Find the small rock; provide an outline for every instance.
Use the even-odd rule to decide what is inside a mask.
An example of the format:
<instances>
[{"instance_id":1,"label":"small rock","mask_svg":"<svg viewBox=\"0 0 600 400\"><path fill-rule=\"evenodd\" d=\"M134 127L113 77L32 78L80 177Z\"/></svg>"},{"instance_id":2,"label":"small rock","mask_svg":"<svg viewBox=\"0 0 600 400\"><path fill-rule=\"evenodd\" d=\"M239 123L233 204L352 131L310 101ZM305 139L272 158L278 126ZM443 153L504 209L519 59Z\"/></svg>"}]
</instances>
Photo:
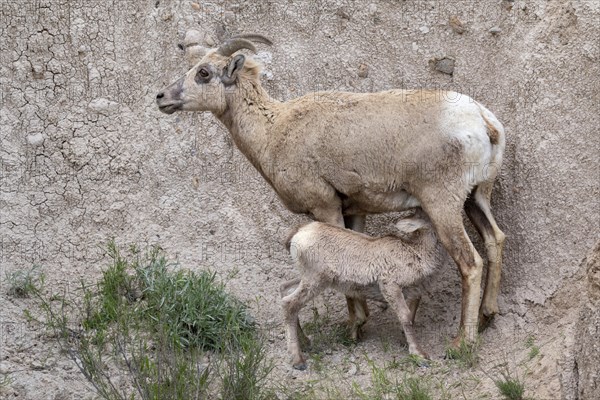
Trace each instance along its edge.
<instances>
[{"instance_id":1,"label":"small rock","mask_svg":"<svg viewBox=\"0 0 600 400\"><path fill-rule=\"evenodd\" d=\"M8 366L4 365L5 364L0 364L0 374L3 375L8 375L10 370L9 370Z\"/></svg>"},{"instance_id":2,"label":"small rock","mask_svg":"<svg viewBox=\"0 0 600 400\"><path fill-rule=\"evenodd\" d=\"M274 78L274 76L272 72L271 71L267 71L263 70L262 72L261 70L261 77L262 77L268 81L272 81Z\"/></svg>"},{"instance_id":3,"label":"small rock","mask_svg":"<svg viewBox=\"0 0 600 400\"><path fill-rule=\"evenodd\" d=\"M186 47L188 47L192 45L198 44L202 41L203 35L197 30L195 30L191 29L193 30L188 30L185 35L184 43Z\"/></svg>"},{"instance_id":4,"label":"small rock","mask_svg":"<svg viewBox=\"0 0 600 400\"><path fill-rule=\"evenodd\" d=\"M416 42L412 42L412 50L414 51L418 51L419 48Z\"/></svg>"},{"instance_id":5,"label":"small rock","mask_svg":"<svg viewBox=\"0 0 600 400\"><path fill-rule=\"evenodd\" d=\"M38 360L34 360L30 365L33 370L42 370L44 369L44 365Z\"/></svg>"},{"instance_id":6,"label":"small rock","mask_svg":"<svg viewBox=\"0 0 600 400\"><path fill-rule=\"evenodd\" d=\"M113 101L109 100L105 98L97 98L89 102L88 107L93 110L100 114L108 115L118 110L119 104Z\"/></svg>"},{"instance_id":7,"label":"small rock","mask_svg":"<svg viewBox=\"0 0 600 400\"><path fill-rule=\"evenodd\" d=\"M356 375L358 369L357 368L356 364L352 363L349 368L348 371L346 371L344 375L347 377L350 377Z\"/></svg>"},{"instance_id":8,"label":"small rock","mask_svg":"<svg viewBox=\"0 0 600 400\"><path fill-rule=\"evenodd\" d=\"M173 16L173 15L169 10L165 10L162 14L161 19L166 22L172 20Z\"/></svg>"},{"instance_id":9,"label":"small rock","mask_svg":"<svg viewBox=\"0 0 600 400\"><path fill-rule=\"evenodd\" d=\"M200 5L198 3L192 2L191 5L192 9L196 10L197 11L201 10L200 9Z\"/></svg>"},{"instance_id":10,"label":"small rock","mask_svg":"<svg viewBox=\"0 0 600 400\"><path fill-rule=\"evenodd\" d=\"M228 24L233 24L235 21L235 13L232 11L225 11L223 14L223 21Z\"/></svg>"},{"instance_id":11,"label":"small rock","mask_svg":"<svg viewBox=\"0 0 600 400\"><path fill-rule=\"evenodd\" d=\"M453 75L454 70L455 66L455 60L451 58L445 57L444 58L431 60L432 65L433 63L433 68L437 71L450 75Z\"/></svg>"},{"instance_id":12,"label":"small rock","mask_svg":"<svg viewBox=\"0 0 600 400\"><path fill-rule=\"evenodd\" d=\"M360 78L364 78L368 77L368 65L364 63L361 63L358 68L358 75Z\"/></svg>"},{"instance_id":13,"label":"small rock","mask_svg":"<svg viewBox=\"0 0 600 400\"><path fill-rule=\"evenodd\" d=\"M500 27L496 26L494 27L492 27L489 31L491 34L496 35L502 32L502 29Z\"/></svg>"},{"instance_id":14,"label":"small rock","mask_svg":"<svg viewBox=\"0 0 600 400\"><path fill-rule=\"evenodd\" d=\"M459 19L457 16L451 16L449 19L449 24L453 31L459 34L463 34L466 30L463 24Z\"/></svg>"},{"instance_id":15,"label":"small rock","mask_svg":"<svg viewBox=\"0 0 600 400\"><path fill-rule=\"evenodd\" d=\"M342 6L341 8L337 9L336 13L335 14L341 18L343 19L350 20L350 16Z\"/></svg>"},{"instance_id":16,"label":"small rock","mask_svg":"<svg viewBox=\"0 0 600 400\"><path fill-rule=\"evenodd\" d=\"M27 136L27 140L30 145L34 147L37 147L43 144L44 140L44 136L40 133L36 133Z\"/></svg>"},{"instance_id":17,"label":"small rock","mask_svg":"<svg viewBox=\"0 0 600 400\"><path fill-rule=\"evenodd\" d=\"M44 76L44 69L42 66L38 65L33 65L32 68L33 77L36 79L42 79Z\"/></svg>"},{"instance_id":18,"label":"small rock","mask_svg":"<svg viewBox=\"0 0 600 400\"><path fill-rule=\"evenodd\" d=\"M216 43L212 37L207 35L205 38L204 42L207 46L211 47L215 47L216 45Z\"/></svg>"},{"instance_id":19,"label":"small rock","mask_svg":"<svg viewBox=\"0 0 600 400\"><path fill-rule=\"evenodd\" d=\"M429 27L425 26L423 26L419 28L419 30L421 33L426 34L430 31Z\"/></svg>"},{"instance_id":20,"label":"small rock","mask_svg":"<svg viewBox=\"0 0 600 400\"><path fill-rule=\"evenodd\" d=\"M230 35L225 26L221 24L219 24L215 29L215 34L219 42L225 41L228 37L229 39Z\"/></svg>"}]
</instances>

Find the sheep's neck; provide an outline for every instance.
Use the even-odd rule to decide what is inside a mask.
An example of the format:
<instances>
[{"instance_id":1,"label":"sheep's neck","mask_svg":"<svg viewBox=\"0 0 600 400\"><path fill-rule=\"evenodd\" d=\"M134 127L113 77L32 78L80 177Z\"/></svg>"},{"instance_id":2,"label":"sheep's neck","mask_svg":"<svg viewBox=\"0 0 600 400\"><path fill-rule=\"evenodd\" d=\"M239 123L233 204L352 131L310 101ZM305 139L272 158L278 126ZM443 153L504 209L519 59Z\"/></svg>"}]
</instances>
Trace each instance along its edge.
<instances>
[{"instance_id":1,"label":"sheep's neck","mask_svg":"<svg viewBox=\"0 0 600 400\"><path fill-rule=\"evenodd\" d=\"M223 114L217 115L219 119L228 129L236 145L260 173L270 182L269 177L265 174L269 169L270 157L269 146L271 142L268 137L269 127L274 123L276 101L272 99L260 85L252 82L246 82L236 88L234 93L227 94L227 108Z\"/></svg>"}]
</instances>

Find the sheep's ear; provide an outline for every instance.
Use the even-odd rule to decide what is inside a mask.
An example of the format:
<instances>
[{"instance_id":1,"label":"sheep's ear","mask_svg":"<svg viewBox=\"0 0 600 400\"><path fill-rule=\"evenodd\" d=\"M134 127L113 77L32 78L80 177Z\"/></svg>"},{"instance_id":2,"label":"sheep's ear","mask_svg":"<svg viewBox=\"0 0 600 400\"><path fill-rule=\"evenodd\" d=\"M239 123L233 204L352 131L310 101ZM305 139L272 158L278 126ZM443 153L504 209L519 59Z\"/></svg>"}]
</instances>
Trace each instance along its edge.
<instances>
[{"instance_id":1,"label":"sheep's ear","mask_svg":"<svg viewBox=\"0 0 600 400\"><path fill-rule=\"evenodd\" d=\"M411 233L422 229L427 227L428 223L424 220L419 218L408 218L400 220L396 224L396 228L402 233Z\"/></svg>"},{"instance_id":2,"label":"sheep's ear","mask_svg":"<svg viewBox=\"0 0 600 400\"><path fill-rule=\"evenodd\" d=\"M224 70L221 78L222 82L226 85L230 85L234 83L237 79L237 75L243 68L245 61L245 55L239 54L232 59L228 65Z\"/></svg>"}]
</instances>

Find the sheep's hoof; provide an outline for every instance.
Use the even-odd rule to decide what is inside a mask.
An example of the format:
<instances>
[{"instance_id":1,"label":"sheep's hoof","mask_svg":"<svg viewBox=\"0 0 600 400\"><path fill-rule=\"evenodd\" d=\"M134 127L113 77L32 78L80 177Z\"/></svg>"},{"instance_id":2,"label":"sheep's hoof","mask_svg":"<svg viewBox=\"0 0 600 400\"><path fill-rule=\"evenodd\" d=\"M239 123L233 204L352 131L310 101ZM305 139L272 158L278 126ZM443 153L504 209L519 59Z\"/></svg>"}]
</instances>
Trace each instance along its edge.
<instances>
[{"instance_id":1,"label":"sheep's hoof","mask_svg":"<svg viewBox=\"0 0 600 400\"><path fill-rule=\"evenodd\" d=\"M489 313L487 316L485 312L481 312L479 316L478 331L478 332L482 332L490 326L493 321L496 314L496 312Z\"/></svg>"},{"instance_id":2,"label":"sheep's hoof","mask_svg":"<svg viewBox=\"0 0 600 400\"><path fill-rule=\"evenodd\" d=\"M297 370L303 371L307 369L307 365L305 361L301 361L303 362L294 363L293 366L293 368Z\"/></svg>"}]
</instances>

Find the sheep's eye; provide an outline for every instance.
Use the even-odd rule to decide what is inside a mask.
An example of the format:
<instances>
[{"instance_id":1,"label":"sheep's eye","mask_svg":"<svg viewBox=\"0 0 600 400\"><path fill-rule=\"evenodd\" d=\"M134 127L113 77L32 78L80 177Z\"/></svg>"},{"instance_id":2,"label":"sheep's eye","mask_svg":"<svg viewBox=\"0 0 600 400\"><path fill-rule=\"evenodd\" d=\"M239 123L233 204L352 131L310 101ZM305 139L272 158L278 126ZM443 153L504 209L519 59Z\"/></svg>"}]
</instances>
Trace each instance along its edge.
<instances>
[{"instance_id":1,"label":"sheep's eye","mask_svg":"<svg viewBox=\"0 0 600 400\"><path fill-rule=\"evenodd\" d=\"M198 73L202 78L206 78L210 75L208 71L205 69L203 68L199 70Z\"/></svg>"}]
</instances>

